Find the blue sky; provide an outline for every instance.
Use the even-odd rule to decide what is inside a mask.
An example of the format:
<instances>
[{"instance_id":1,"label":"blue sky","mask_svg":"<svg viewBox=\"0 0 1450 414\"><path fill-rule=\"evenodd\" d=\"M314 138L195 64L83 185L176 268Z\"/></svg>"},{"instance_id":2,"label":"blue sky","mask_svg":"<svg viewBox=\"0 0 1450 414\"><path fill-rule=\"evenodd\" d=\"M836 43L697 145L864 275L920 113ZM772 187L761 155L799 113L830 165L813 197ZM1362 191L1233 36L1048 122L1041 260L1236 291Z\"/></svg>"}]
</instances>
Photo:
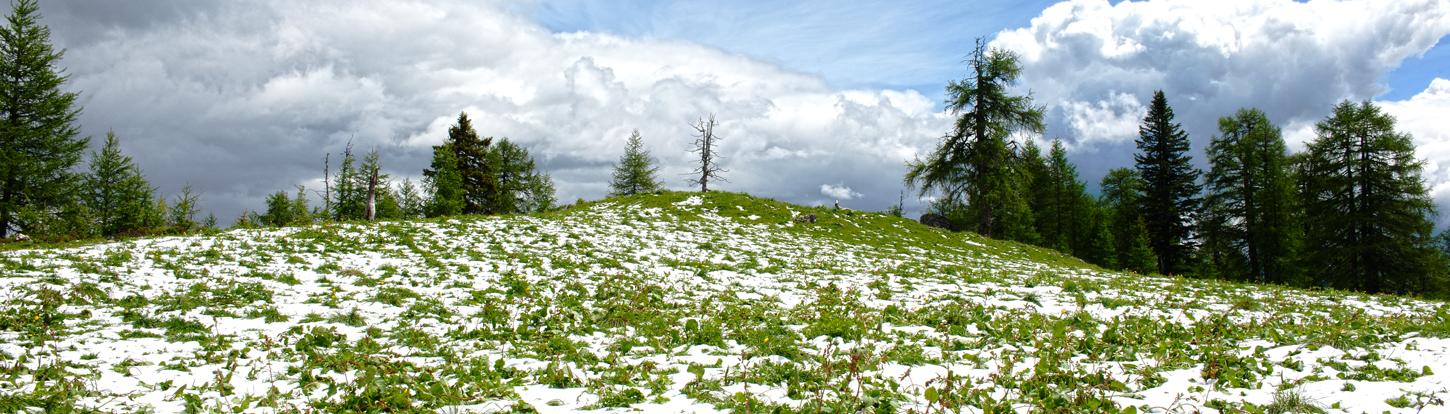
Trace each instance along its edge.
<instances>
[{"instance_id":1,"label":"blue sky","mask_svg":"<svg viewBox=\"0 0 1450 414\"><path fill-rule=\"evenodd\" d=\"M939 0L911 1L844 1L810 0L794 2L763 1L641 0L547 0L536 9L539 23L555 33L584 31L700 43L782 65L788 69L817 74L838 88L913 89L939 102L946 81L963 78L962 58L976 37L994 38L1001 30L1025 27L1047 7L1059 2L1052 0L998 1L961 1ZM1421 57L1410 57L1380 80L1390 89L1377 100L1405 100L1423 91L1435 77L1450 78L1450 47L1443 40Z\"/></svg>"}]
</instances>

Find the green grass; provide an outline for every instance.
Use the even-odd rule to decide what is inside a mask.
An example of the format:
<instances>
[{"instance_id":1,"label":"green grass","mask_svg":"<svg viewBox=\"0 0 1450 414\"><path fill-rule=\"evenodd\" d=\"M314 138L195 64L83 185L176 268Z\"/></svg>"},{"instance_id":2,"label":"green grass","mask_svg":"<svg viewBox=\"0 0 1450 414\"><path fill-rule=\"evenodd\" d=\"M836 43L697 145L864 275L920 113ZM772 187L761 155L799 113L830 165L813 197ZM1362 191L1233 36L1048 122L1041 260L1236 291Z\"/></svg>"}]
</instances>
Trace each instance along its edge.
<instances>
[{"instance_id":1,"label":"green grass","mask_svg":"<svg viewBox=\"0 0 1450 414\"><path fill-rule=\"evenodd\" d=\"M144 412L143 393L174 404L157 410L317 412L446 412L452 407L490 404L525 413L546 405L612 409L686 399L742 412L958 412L989 410L1124 412L1204 409L1287 412L1352 401L1293 392L1326 381L1348 394L1368 383L1405 383L1406 393L1389 397L1384 408L1412 410L1439 402L1436 391L1409 387L1435 371L1403 355L1415 354L1418 342L1450 336L1450 308L1436 301L1109 272L1051 250L934 229L882 213L798 206L743 194L662 192L578 204L567 210L524 217L465 217L382 223L333 223L302 228L237 230L193 236L11 250L0 257L0 278L10 293L0 297L0 334L21 347L0 354L0 408L68 405L103 412ZM518 386L577 390L585 396L574 402L524 401ZM147 380L133 396L95 387L104 371ZM134 359L110 358L106 346L137 344ZM1184 395L1176 407L1146 401L1160 391ZM817 223L795 222L796 215L817 214ZM165 382L183 372L196 379Z\"/></svg>"}]
</instances>

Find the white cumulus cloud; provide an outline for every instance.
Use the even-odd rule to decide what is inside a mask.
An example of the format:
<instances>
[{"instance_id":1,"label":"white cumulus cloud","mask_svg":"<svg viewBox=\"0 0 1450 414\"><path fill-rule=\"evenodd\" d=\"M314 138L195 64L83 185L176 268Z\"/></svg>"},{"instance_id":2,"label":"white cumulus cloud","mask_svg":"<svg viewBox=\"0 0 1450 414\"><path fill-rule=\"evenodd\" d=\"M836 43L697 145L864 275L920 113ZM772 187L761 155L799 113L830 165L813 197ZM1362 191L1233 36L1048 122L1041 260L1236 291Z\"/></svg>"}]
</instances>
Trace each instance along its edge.
<instances>
[{"instance_id":1,"label":"white cumulus cloud","mask_svg":"<svg viewBox=\"0 0 1450 414\"><path fill-rule=\"evenodd\" d=\"M1412 134L1416 146L1417 156L1426 161L1424 173L1428 186L1441 209L1441 224L1450 222L1450 193L1450 121L1450 79L1435 79L1426 90L1407 100L1401 101L1379 102L1385 112L1396 117L1398 130Z\"/></svg>"},{"instance_id":2,"label":"white cumulus cloud","mask_svg":"<svg viewBox=\"0 0 1450 414\"><path fill-rule=\"evenodd\" d=\"M1154 91L1163 89L1178 121L1189 131L1197 155L1216 131L1216 120L1244 107L1257 107L1283 127L1291 140L1312 138L1312 134L1295 133L1323 118L1339 101L1371 99L1387 89L1379 80L1404 59L1425 52L1450 31L1450 0L1362 0L1297 2L1286 0L1204 1L1196 0L1156 0L1111 4L1105 0L1069 0L1049 7L1027 27L1001 32L992 45L1021 52L1024 66L1021 86L1031 90L1038 102L1048 105L1049 135L1059 135L1079 149L1106 149L1089 158L1078 159L1087 177L1097 177L1111 167L1130 166L1136 127Z\"/></svg>"},{"instance_id":3,"label":"white cumulus cloud","mask_svg":"<svg viewBox=\"0 0 1450 414\"><path fill-rule=\"evenodd\" d=\"M862 194L854 191L850 188L841 184L836 185L824 184L820 188L821 194L831 197L837 200L850 200L862 196Z\"/></svg>"}]
</instances>

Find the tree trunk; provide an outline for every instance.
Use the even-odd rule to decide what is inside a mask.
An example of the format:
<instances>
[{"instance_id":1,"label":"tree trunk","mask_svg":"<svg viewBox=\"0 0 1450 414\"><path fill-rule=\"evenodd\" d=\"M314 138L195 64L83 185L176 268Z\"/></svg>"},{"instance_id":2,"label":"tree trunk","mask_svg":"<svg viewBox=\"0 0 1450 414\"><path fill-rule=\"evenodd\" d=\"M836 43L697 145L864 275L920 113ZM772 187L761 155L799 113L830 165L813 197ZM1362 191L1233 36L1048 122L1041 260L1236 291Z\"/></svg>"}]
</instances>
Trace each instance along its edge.
<instances>
[{"instance_id":1,"label":"tree trunk","mask_svg":"<svg viewBox=\"0 0 1450 414\"><path fill-rule=\"evenodd\" d=\"M375 198L378 173L377 169L375 167L370 176L366 200L365 221L373 221L375 217Z\"/></svg>"}]
</instances>

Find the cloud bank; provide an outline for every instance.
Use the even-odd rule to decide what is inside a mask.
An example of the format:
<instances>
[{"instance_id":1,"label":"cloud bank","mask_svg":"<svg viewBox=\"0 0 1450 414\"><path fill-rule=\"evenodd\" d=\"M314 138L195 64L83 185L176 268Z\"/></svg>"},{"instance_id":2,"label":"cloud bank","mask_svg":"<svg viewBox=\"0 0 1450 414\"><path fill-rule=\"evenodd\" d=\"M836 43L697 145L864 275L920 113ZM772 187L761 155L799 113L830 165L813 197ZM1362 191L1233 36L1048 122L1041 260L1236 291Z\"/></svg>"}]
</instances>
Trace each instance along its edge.
<instances>
[{"instance_id":1,"label":"cloud bank","mask_svg":"<svg viewBox=\"0 0 1450 414\"><path fill-rule=\"evenodd\" d=\"M683 174L693 169L688 152L694 120L716 114L727 183L712 186L805 203L824 202L818 183L835 182L880 194L897 192L906 159L928 149L949 121L916 91L832 90L820 78L698 44L581 33L553 34L502 2L415 2L374 0L323 2L257 1L207 5L166 15L163 21L104 20L111 17L76 14L85 8L65 3L43 11L63 15L62 22L104 21L102 31L58 25L73 90L82 91L84 132L96 136L114 127L125 149L163 190L172 193L187 183L205 192L205 204L227 222L244 208L261 208L264 195L302 183L318 188L327 152L335 164L348 141L360 151L379 150L386 173L417 178L460 111L467 111L481 135L507 138L530 149L541 167L554 175L561 200L601 198L606 192L610 166L622 153L631 129L639 129L649 150L659 160L666 187L686 189ZM886 209L883 201L856 205L864 209Z\"/></svg>"},{"instance_id":2,"label":"cloud bank","mask_svg":"<svg viewBox=\"0 0 1450 414\"><path fill-rule=\"evenodd\" d=\"M1404 59L1426 52L1450 31L1450 2L1443 0L1410 0L1389 2L1369 0L1295 2L1287 0L1254 0L1222 2L1183 0L1110 3L1103 0L1072 0L1047 8L1029 27L1001 32L992 45L1020 52L1025 66L1021 86L1030 88L1038 102L1048 106L1049 137L1057 134L1070 144L1073 159L1083 167L1084 176L1095 180L1111 168L1131 165L1138 125L1155 90L1163 90L1177 117L1189 133L1198 155L1216 132L1216 119L1243 107L1257 107L1284 128L1292 149L1302 149L1302 143L1313 138L1312 126L1339 101L1371 99L1387 90L1380 80ZM1450 154L1443 154L1442 164L1450 165ZM1408 115L1402 117L1402 126L1413 122Z\"/></svg>"},{"instance_id":3,"label":"cloud bank","mask_svg":"<svg viewBox=\"0 0 1450 414\"><path fill-rule=\"evenodd\" d=\"M809 205L851 199L851 209L882 210L897 203L905 161L927 152L950 126L950 116L936 111L940 104L914 90L834 89L821 76L697 43L585 32L552 33L536 21L533 2L438 0L199 1L143 0L112 7L85 0L52 0L40 5L72 79L67 88L81 93L83 133L99 137L112 128L155 184L171 195L187 183L204 192L204 205L227 223L245 208L261 208L264 195L301 183L318 189L326 153L334 164L348 141L361 151L379 150L384 168L396 177L417 177L458 113L466 110L484 136L506 137L530 149L541 167L554 175L562 200L599 198L630 131L639 128L669 188L686 189L683 174L693 169L688 152L694 120L716 114L728 184L711 185ZM1199 153L1215 131L1216 119L1242 107L1259 107L1284 128L1293 148L1312 137L1312 126L1338 101L1371 99L1384 91L1383 76L1406 58L1426 51L1450 31L1450 0L1330 1L1247 0L1232 2L1165 0L1111 4L1103 0L1072 0L1049 7L1027 27L1000 32L993 44L1023 53L1022 87L1048 108L1049 136L1064 138L1086 181L1094 183L1111 167L1131 166L1137 127L1153 91L1163 89ZM1439 82L1412 100L1384 103L1417 138L1438 198L1450 202L1450 141L1436 116L1443 115L1445 87Z\"/></svg>"}]
</instances>

